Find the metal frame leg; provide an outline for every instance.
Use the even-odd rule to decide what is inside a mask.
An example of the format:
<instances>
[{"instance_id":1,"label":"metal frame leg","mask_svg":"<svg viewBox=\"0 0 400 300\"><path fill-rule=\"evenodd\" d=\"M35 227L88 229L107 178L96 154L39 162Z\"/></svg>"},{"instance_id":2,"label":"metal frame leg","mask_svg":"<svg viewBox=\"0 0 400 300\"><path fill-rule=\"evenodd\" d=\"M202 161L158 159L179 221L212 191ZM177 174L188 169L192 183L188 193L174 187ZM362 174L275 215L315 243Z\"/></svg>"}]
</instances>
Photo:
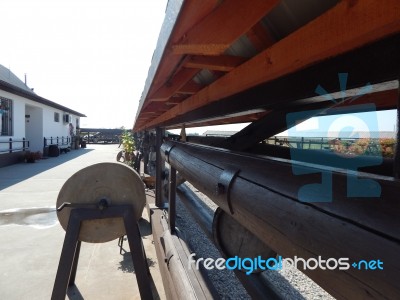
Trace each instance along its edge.
<instances>
[{"instance_id":1,"label":"metal frame leg","mask_svg":"<svg viewBox=\"0 0 400 300\"><path fill-rule=\"evenodd\" d=\"M150 272L147 263L138 223L135 219L132 207L128 205L119 205L121 206L110 207L101 211L97 209L85 208L77 208L71 210L68 226L66 232L62 251L51 298L53 300L65 299L68 285L74 285L77 268L81 243L78 239L80 230L81 222L85 220L103 219L108 218L123 217L126 233L131 251L132 259L135 271L141 299L153 299L151 288L151 284L149 276Z\"/></svg>"},{"instance_id":2,"label":"metal frame leg","mask_svg":"<svg viewBox=\"0 0 400 300\"><path fill-rule=\"evenodd\" d=\"M75 257L77 253L79 232L80 232L80 221L77 217L76 210L71 210L71 212L65 237L62 251L54 285L51 299L54 300L65 299L67 288L70 281L72 268L75 262L78 263L78 257ZM75 278L74 275L73 282ZM79 256L79 250L78 253Z\"/></svg>"},{"instance_id":3,"label":"metal frame leg","mask_svg":"<svg viewBox=\"0 0 400 300\"><path fill-rule=\"evenodd\" d=\"M121 236L118 241L118 245L120 248L120 253L122 256L122 251L123 251L127 252L123 249L123 246L124 236Z\"/></svg>"},{"instance_id":4,"label":"metal frame leg","mask_svg":"<svg viewBox=\"0 0 400 300\"><path fill-rule=\"evenodd\" d=\"M69 284L67 285L71 286L75 284L75 281L77 269L79 258L81 245L81 241L78 241L77 244L75 252L73 265L71 275L69 280Z\"/></svg>"},{"instance_id":5,"label":"metal frame leg","mask_svg":"<svg viewBox=\"0 0 400 300\"><path fill-rule=\"evenodd\" d=\"M153 299L149 277L149 271L142 241L140 234L138 222L135 221L132 209L125 210L124 218L124 222L128 241L131 252L132 259L136 275L136 277L141 297L141 299Z\"/></svg>"}]
</instances>

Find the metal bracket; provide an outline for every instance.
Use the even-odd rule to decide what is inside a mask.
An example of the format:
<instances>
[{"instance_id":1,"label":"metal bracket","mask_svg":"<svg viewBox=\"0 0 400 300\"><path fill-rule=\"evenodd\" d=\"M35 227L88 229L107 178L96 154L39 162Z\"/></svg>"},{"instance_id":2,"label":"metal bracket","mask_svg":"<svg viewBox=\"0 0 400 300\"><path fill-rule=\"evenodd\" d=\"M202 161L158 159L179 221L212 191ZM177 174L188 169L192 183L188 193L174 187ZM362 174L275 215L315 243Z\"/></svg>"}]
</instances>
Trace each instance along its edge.
<instances>
[{"instance_id":1,"label":"metal bracket","mask_svg":"<svg viewBox=\"0 0 400 300\"><path fill-rule=\"evenodd\" d=\"M108 208L109 204L107 200L108 199L103 198L99 200L100 201L96 204L88 204L74 203L66 202L62 203L62 205L56 209L58 212L63 210L65 207L76 208L96 208L100 210L102 210L106 208Z\"/></svg>"},{"instance_id":2,"label":"metal bracket","mask_svg":"<svg viewBox=\"0 0 400 300\"><path fill-rule=\"evenodd\" d=\"M230 191L232 183L234 179L238 174L241 170L231 167L227 167L222 173L219 178L216 188L216 194L219 195L225 195L225 198L229 208L231 214L234 214L230 198Z\"/></svg>"},{"instance_id":3,"label":"metal bracket","mask_svg":"<svg viewBox=\"0 0 400 300\"><path fill-rule=\"evenodd\" d=\"M168 145L164 152L165 156L167 162L170 163L169 156L170 152L172 149L173 147L174 149L175 145Z\"/></svg>"}]
</instances>

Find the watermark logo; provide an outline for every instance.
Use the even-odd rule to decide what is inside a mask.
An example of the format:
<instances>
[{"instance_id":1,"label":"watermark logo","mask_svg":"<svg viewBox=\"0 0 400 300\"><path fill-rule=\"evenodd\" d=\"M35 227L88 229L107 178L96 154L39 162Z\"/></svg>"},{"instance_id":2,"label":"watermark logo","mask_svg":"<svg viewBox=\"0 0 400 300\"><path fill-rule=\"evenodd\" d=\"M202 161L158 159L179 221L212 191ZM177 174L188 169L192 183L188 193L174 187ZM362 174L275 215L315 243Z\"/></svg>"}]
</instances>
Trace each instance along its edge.
<instances>
[{"instance_id":1,"label":"watermark logo","mask_svg":"<svg viewBox=\"0 0 400 300\"><path fill-rule=\"evenodd\" d=\"M291 145L291 160L300 161L315 164L326 164L330 166L347 169L347 197L358 197L362 198L379 197L381 193L381 188L378 182L372 179L360 178L356 175L359 168L377 165L382 163L382 155L379 150L372 159L361 159L368 146L356 148L356 152L343 154L343 147L355 141L363 141L368 144L371 139L377 139L379 131L375 104L356 105L352 104L352 112L368 111L368 114L351 113L344 115L334 115L308 119L312 116L322 116L327 111L323 109L290 113L286 116L289 137L303 137L302 141L298 141L297 145ZM320 173L320 182L305 184L298 190L298 200L305 202L333 202L332 177L333 173L329 168L323 169L309 168L293 163L292 170L295 175L300 175L316 173ZM353 90L352 94L347 94L348 73L338 73L341 92L334 94L329 94L321 85L317 86L315 92L329 101L333 101L333 107L344 104L349 105L356 99L372 91L372 87L369 83L358 90ZM299 151L300 146L307 139L317 138L328 141L329 148L325 150L333 155L323 157L323 162L320 156L312 154L306 150ZM302 124L306 119L310 120Z\"/></svg>"},{"instance_id":2,"label":"watermark logo","mask_svg":"<svg viewBox=\"0 0 400 300\"><path fill-rule=\"evenodd\" d=\"M264 259L260 256L252 258L247 257L243 258L236 256L225 259L221 258L214 259L212 258L203 258L195 259L196 254L192 253L189 257L188 262L188 269L196 268L198 271L201 263L205 269L210 270L216 269L221 270L225 269L232 270L238 270L243 271L248 275L252 274L256 270L260 271L271 270L288 270L292 269L307 270L313 270L317 269L326 270L349 270L351 267L360 270L383 270L383 262L379 259L354 261L352 264L349 258L333 258L323 259L320 255L316 258L310 258L306 259L295 256L292 258L283 258L280 256Z\"/></svg>"}]
</instances>

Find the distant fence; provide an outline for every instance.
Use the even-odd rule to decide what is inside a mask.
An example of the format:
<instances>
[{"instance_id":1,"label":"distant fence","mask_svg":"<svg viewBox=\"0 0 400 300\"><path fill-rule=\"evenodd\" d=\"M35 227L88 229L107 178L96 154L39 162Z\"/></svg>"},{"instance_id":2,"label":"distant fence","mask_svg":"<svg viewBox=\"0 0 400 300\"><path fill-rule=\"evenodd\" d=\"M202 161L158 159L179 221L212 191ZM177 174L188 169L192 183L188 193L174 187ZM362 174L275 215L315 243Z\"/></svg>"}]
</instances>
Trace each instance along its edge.
<instances>
[{"instance_id":1,"label":"distant fence","mask_svg":"<svg viewBox=\"0 0 400 300\"><path fill-rule=\"evenodd\" d=\"M300 149L323 150L327 150L350 154L380 155L387 157L393 157L396 141L392 138L340 138L318 137L279 137L275 136L265 140L264 143L277 145Z\"/></svg>"},{"instance_id":2,"label":"distant fence","mask_svg":"<svg viewBox=\"0 0 400 300\"><path fill-rule=\"evenodd\" d=\"M69 136L63 137L65 136L60 137L56 136L58 137L47 137L49 138L44 137L44 147L46 147L50 145L57 145L62 147L63 146L69 146L71 143L71 137Z\"/></svg>"},{"instance_id":3,"label":"distant fence","mask_svg":"<svg viewBox=\"0 0 400 300\"><path fill-rule=\"evenodd\" d=\"M125 130L121 129L113 129L91 128L81 128L80 131L80 135L82 139L88 143L113 143L117 144L120 143L121 136Z\"/></svg>"},{"instance_id":4,"label":"distant fence","mask_svg":"<svg viewBox=\"0 0 400 300\"><path fill-rule=\"evenodd\" d=\"M266 140L266 143L271 144L290 147L292 148L305 149L317 149L321 150L326 149L330 149L332 144L333 138L319 137L279 137L275 136L270 138ZM348 140L353 143L355 139L342 139L342 141Z\"/></svg>"},{"instance_id":5,"label":"distant fence","mask_svg":"<svg viewBox=\"0 0 400 300\"><path fill-rule=\"evenodd\" d=\"M19 151L24 151L29 150L29 140L28 142L25 138L19 139L15 139L9 138L9 140L7 141L0 141L0 153L11 153Z\"/></svg>"}]
</instances>

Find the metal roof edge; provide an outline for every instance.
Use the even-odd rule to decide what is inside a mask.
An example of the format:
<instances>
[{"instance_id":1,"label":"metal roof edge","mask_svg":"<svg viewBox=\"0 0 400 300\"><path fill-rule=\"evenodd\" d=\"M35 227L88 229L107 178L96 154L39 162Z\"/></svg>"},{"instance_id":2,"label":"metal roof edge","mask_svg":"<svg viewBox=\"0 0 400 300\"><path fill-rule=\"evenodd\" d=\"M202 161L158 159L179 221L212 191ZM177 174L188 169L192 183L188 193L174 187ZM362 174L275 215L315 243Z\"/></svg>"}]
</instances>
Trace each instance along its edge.
<instances>
[{"instance_id":1,"label":"metal roof edge","mask_svg":"<svg viewBox=\"0 0 400 300\"><path fill-rule=\"evenodd\" d=\"M2 80L0 80L0 89L23 97L34 101L45 105L65 111L78 116L81 117L86 117L86 115L59 104L29 92L13 85Z\"/></svg>"},{"instance_id":2,"label":"metal roof edge","mask_svg":"<svg viewBox=\"0 0 400 300\"><path fill-rule=\"evenodd\" d=\"M186 0L169 0L168 2L164 20L162 25L160 31L155 51L154 51L150 67L149 68L148 74L143 91L141 97L135 119L135 123L138 116L142 108L158 68L160 62L165 50L167 44L171 36L177 19L181 11L183 4Z\"/></svg>"}]
</instances>

